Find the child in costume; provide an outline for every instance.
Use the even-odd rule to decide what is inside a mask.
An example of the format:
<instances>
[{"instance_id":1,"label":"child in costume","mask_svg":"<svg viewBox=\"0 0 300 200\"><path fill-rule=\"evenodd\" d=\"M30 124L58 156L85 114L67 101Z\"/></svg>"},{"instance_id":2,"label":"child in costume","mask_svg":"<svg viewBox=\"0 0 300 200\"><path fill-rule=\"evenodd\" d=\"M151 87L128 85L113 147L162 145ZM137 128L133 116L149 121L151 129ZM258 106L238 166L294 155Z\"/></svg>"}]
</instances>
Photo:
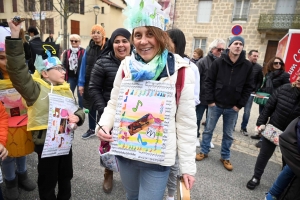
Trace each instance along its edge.
<instances>
[{"instance_id":1,"label":"child in costume","mask_svg":"<svg viewBox=\"0 0 300 200\"><path fill-rule=\"evenodd\" d=\"M5 41L5 37L10 35L10 29L7 27L0 27L0 86L1 94L0 99L4 104L6 111L9 115L9 124L10 128L8 130L9 135L8 139L8 143L14 141L15 144L18 143L17 146L14 145L6 147L10 150L9 155L2 163L2 169L4 177L4 181L6 186L5 195L8 200L18 199L19 193L18 186L28 191L32 191L36 188L36 184L31 180L28 177L26 159L26 155L33 152L33 145L32 140L30 133L26 131L26 126L27 122L26 113L27 111L21 100L20 94L16 91L13 93L17 94L13 98L18 97L19 101L12 103L8 96L12 94L11 90L14 90L11 80L6 68L7 61L6 56ZM18 152L17 148L21 145L17 142L17 139L9 139L11 138L18 137L18 135L28 134L30 138L29 139L27 144L29 145L22 155L18 154L19 155L14 154L13 151ZM15 124L25 118L23 122L18 125ZM25 58L19 61L21 63L25 63ZM14 124L12 121L18 121ZM11 92L4 92L9 90ZM11 129L13 130L11 135ZM11 128L13 123L13 128L12 128Z\"/></svg>"},{"instance_id":2,"label":"child in costume","mask_svg":"<svg viewBox=\"0 0 300 200\"><path fill-rule=\"evenodd\" d=\"M35 145L35 151L38 155L38 184L39 196L41 200L48 199L71 199L71 180L73 176L72 157L72 149L70 149L69 154L50 157L42 158L42 154L48 126L49 106L50 93L65 97L74 99L69 85L64 81L65 75L65 70L62 66L60 60L56 57L50 55L45 59L38 55L36 57L35 64L36 70L33 76L30 75L24 61L24 54L20 37L19 39L20 24L16 26L10 20L9 24L11 31L11 37L7 37L5 42L7 59L7 70L10 77L15 77L12 81L13 85L25 100L28 107L28 127L27 129L31 131ZM82 109L78 109L74 114L69 113L68 119L70 123L76 124L79 126L83 124L85 117L85 115ZM58 182L58 195L55 194L55 187Z\"/></svg>"},{"instance_id":3,"label":"child in costume","mask_svg":"<svg viewBox=\"0 0 300 200\"><path fill-rule=\"evenodd\" d=\"M8 115L5 110L5 108L1 102L0 103L0 157L2 161L7 157L8 153L7 149L5 147L7 139L8 127ZM2 190L0 186L0 200L2 200L4 199L2 194ZM0 179L0 183L2 183L2 179ZM0 172L1 174L1 170L0 168Z\"/></svg>"}]
</instances>

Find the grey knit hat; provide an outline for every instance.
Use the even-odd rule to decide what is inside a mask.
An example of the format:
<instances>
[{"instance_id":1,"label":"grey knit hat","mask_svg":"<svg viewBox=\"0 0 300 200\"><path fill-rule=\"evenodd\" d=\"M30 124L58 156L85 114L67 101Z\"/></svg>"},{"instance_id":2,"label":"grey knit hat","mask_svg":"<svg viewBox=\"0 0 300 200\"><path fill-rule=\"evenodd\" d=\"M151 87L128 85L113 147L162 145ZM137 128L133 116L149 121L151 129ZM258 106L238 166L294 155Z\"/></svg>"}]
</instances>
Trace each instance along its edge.
<instances>
[{"instance_id":1,"label":"grey knit hat","mask_svg":"<svg viewBox=\"0 0 300 200\"><path fill-rule=\"evenodd\" d=\"M240 36L235 36L231 38L229 42L228 47L235 41L241 41L244 47L245 42L244 44L244 38Z\"/></svg>"}]
</instances>

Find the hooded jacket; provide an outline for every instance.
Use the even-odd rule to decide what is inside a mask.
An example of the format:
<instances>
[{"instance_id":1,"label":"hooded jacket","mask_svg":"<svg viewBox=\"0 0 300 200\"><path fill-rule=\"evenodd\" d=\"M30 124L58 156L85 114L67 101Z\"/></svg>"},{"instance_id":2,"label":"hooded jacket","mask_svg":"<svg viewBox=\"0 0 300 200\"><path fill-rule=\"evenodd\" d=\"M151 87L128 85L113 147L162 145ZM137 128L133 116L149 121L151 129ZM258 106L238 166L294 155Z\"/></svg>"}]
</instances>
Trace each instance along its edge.
<instances>
[{"instance_id":1,"label":"hooded jacket","mask_svg":"<svg viewBox=\"0 0 300 200\"><path fill-rule=\"evenodd\" d=\"M245 59L245 51L242 51L237 61L233 64L229 57L229 50L227 49L221 56L220 58L216 59L208 70L207 77L205 81L205 87L206 91L205 94L206 100L208 104L215 103L218 107L225 108L232 108L234 105L240 109L245 106L253 89L253 78L252 71L253 69L251 63Z\"/></svg>"}]
</instances>

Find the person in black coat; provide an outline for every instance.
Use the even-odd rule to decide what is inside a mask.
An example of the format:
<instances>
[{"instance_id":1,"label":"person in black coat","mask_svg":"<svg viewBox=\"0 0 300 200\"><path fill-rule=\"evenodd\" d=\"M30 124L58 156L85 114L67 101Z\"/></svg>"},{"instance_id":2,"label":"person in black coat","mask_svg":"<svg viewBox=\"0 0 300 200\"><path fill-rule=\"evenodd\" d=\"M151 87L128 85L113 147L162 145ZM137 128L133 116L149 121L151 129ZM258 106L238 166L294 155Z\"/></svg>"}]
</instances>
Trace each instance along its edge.
<instances>
[{"instance_id":1,"label":"person in black coat","mask_svg":"<svg viewBox=\"0 0 300 200\"><path fill-rule=\"evenodd\" d=\"M89 94L91 99L93 103L92 105L93 109L98 111L98 118L99 120L106 106L107 106L107 103L110 99L111 90L113 89L113 83L118 69L120 65L122 60L127 56L129 56L131 51L130 38L131 35L129 31L123 28L119 28L114 31L111 36L106 47L96 62L92 70L89 85ZM112 189L113 172L106 168L104 176L103 189L105 193L110 193Z\"/></svg>"},{"instance_id":2,"label":"person in black coat","mask_svg":"<svg viewBox=\"0 0 300 200\"><path fill-rule=\"evenodd\" d=\"M30 37L29 44L30 54L30 58L28 62L28 66L30 73L34 73L35 72L35 68L34 64L36 56L35 49L42 47L43 42L41 41L39 33L36 27L29 27L28 30L27 30L31 38Z\"/></svg>"},{"instance_id":3,"label":"person in black coat","mask_svg":"<svg viewBox=\"0 0 300 200\"><path fill-rule=\"evenodd\" d=\"M268 101L263 110L260 114L256 124L259 127L268 123L271 124L280 130L284 131L291 121L300 115L300 102L299 104L300 96L300 75L296 82L298 84L291 84L289 83L282 86L275 90ZM260 184L260 180L266 166L268 162L275 150L276 145L263 137L262 138L262 145L255 165L254 174L250 181L249 180L247 184L247 188L252 190Z\"/></svg>"},{"instance_id":4,"label":"person in black coat","mask_svg":"<svg viewBox=\"0 0 300 200\"><path fill-rule=\"evenodd\" d=\"M285 71L285 65L282 59L278 57L273 57L275 58L270 59L266 66L265 65L264 73L265 75L263 83L259 91L271 94L279 87L287 83L290 83L290 75L286 72ZM252 139L259 139L261 138L261 133L257 135L251 136ZM264 108L264 105L259 105L259 113L261 113ZM256 147L260 148L262 144L260 140L256 145Z\"/></svg>"}]
</instances>

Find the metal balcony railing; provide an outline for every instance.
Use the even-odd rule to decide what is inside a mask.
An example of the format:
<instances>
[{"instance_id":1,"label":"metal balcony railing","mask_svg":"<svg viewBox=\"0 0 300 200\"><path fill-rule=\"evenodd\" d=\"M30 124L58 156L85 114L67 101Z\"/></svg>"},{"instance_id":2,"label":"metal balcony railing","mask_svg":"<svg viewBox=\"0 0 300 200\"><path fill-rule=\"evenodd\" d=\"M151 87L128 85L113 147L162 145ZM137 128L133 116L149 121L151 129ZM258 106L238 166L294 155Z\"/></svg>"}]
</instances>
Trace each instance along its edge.
<instances>
[{"instance_id":1,"label":"metal balcony railing","mask_svg":"<svg viewBox=\"0 0 300 200\"><path fill-rule=\"evenodd\" d=\"M300 29L300 14L261 14L260 17L258 26L258 30L276 30L281 31L279 30L296 29Z\"/></svg>"}]
</instances>

